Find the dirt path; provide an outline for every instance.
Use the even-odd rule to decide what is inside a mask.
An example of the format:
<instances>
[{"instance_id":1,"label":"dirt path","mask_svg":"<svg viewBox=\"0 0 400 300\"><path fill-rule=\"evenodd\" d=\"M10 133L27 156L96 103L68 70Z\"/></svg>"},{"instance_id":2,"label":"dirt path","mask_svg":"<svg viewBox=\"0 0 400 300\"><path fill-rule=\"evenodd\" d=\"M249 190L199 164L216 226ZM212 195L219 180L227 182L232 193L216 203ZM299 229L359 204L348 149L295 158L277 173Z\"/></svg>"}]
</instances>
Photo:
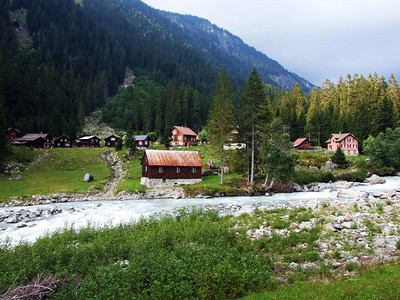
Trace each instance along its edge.
<instances>
[{"instance_id":1,"label":"dirt path","mask_svg":"<svg viewBox=\"0 0 400 300\"><path fill-rule=\"evenodd\" d=\"M114 192L120 181L121 182L125 176L127 171L125 170L122 162L118 155L118 154L111 150L107 150L102 154L105 161L110 167L112 169L113 173L110 177L106 179L104 186L104 194L105 198L109 199L114 197Z\"/></svg>"}]
</instances>

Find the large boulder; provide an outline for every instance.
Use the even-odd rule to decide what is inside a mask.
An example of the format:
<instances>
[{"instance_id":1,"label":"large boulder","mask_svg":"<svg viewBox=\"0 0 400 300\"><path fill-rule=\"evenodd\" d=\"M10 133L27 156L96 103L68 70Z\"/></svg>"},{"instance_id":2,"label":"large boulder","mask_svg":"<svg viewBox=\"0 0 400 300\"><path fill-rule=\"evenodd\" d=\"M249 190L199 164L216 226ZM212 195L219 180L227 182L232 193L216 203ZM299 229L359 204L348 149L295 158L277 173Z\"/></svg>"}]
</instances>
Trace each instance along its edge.
<instances>
[{"instance_id":1,"label":"large boulder","mask_svg":"<svg viewBox=\"0 0 400 300\"><path fill-rule=\"evenodd\" d=\"M337 169L337 165L333 163L331 159L330 159L326 162L325 166L321 167L321 170L324 171L333 171Z\"/></svg>"},{"instance_id":2,"label":"large boulder","mask_svg":"<svg viewBox=\"0 0 400 300\"><path fill-rule=\"evenodd\" d=\"M375 174L372 175L372 176L366 179L365 178L365 182L372 184L382 184L386 182L387 181L383 178L382 178Z\"/></svg>"},{"instance_id":3,"label":"large boulder","mask_svg":"<svg viewBox=\"0 0 400 300\"><path fill-rule=\"evenodd\" d=\"M359 199L368 198L369 194L367 192L363 191L345 190L339 190L337 196L337 198L354 199Z\"/></svg>"}]
</instances>

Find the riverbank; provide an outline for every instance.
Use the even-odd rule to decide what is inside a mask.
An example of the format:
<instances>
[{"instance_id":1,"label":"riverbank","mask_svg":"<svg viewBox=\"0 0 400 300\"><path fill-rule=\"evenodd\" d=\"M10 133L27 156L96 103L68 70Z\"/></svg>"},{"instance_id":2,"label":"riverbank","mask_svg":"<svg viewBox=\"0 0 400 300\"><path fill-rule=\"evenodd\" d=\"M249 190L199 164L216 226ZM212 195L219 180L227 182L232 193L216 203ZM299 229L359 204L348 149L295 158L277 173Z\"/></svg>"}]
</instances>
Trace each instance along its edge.
<instances>
[{"instance_id":1,"label":"riverbank","mask_svg":"<svg viewBox=\"0 0 400 300\"><path fill-rule=\"evenodd\" d=\"M2 230L2 238L8 232L14 238L18 236L29 242L28 238L37 237L38 230L47 236L20 247L9 239L8 247L3 248L4 256L17 265L4 268L11 274L18 274L19 270L43 270L52 275L62 271L64 280L79 283L80 288L73 290L84 297L94 289L98 294L112 289L114 296L123 294L140 295L146 291L158 290L157 280L161 286L186 286L179 293L190 290L199 298L203 290L215 291L215 282L219 282L218 294L231 298L264 289L273 289L280 285L299 281L322 282L355 276L368 265L379 265L391 261L398 261L400 250L400 183L397 177L388 179L385 184L374 185L352 184L344 181L317 192L307 192L258 197L249 197L202 199L100 201L89 203L66 203L19 208L1 208L1 214L6 228ZM124 282L130 282L134 279L141 287L133 291L130 286L119 286ZM153 280L134 276L142 267ZM29 221L20 219L19 223L5 223L13 219L18 219L27 215L37 215ZM280 198L294 196L305 196L300 200L282 202ZM165 276L177 268L188 276ZM26 257L24 267L18 265L18 255ZM51 227L58 223L61 227L54 235ZM193 278L192 271L201 276L193 281L186 278ZM16 246L15 250L6 251L12 244ZM199 260L203 267L198 271ZM162 293L172 293L164 288ZM7 209L9 216L3 215ZM198 207L193 211L192 204ZM110 274L103 278L101 274Z\"/></svg>"}]
</instances>

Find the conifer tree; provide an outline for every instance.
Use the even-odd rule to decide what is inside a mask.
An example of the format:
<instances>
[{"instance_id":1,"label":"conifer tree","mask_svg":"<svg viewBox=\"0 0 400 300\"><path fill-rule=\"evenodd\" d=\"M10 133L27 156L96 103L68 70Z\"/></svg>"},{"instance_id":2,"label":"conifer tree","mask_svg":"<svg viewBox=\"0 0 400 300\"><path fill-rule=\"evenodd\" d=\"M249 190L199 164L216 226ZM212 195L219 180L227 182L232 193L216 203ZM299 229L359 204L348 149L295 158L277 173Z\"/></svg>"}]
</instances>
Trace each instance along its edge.
<instances>
[{"instance_id":1,"label":"conifer tree","mask_svg":"<svg viewBox=\"0 0 400 300\"><path fill-rule=\"evenodd\" d=\"M260 157L257 159L258 150L261 146L268 124L272 118L272 110L269 98L264 89L264 84L261 80L255 67L253 69L246 84L246 89L242 101L241 109L242 115L241 117L242 121L242 131L246 139L247 147L250 151L249 156L249 169L248 184L254 185L254 180L256 163L261 161Z\"/></svg>"},{"instance_id":2,"label":"conifer tree","mask_svg":"<svg viewBox=\"0 0 400 300\"><path fill-rule=\"evenodd\" d=\"M222 70L219 79L217 83L213 100L213 107L210 113L210 118L208 124L208 134L210 142L215 154L221 159L221 185L224 185L224 168L227 157L227 153L222 146L229 140L229 138L236 126L233 103L232 102L232 96L227 78L224 70Z\"/></svg>"}]
</instances>

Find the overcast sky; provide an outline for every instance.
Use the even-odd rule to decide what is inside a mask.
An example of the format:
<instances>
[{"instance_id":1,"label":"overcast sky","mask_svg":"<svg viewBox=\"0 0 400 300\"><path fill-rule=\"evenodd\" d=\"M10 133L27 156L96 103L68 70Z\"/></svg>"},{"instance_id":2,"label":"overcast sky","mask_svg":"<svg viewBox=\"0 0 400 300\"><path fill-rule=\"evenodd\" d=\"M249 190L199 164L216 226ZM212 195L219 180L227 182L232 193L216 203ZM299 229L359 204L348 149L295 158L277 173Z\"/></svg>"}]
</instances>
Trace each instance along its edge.
<instances>
[{"instance_id":1,"label":"overcast sky","mask_svg":"<svg viewBox=\"0 0 400 300\"><path fill-rule=\"evenodd\" d=\"M147 4L155 8L173 12L193 15L207 19L217 26L225 29L238 36L245 42L278 62L290 71L295 73L314 84L319 86L327 79L337 83L341 74L344 78L348 74L362 74L366 77L372 72L389 79L392 72L400 83L400 0L239 0L142 0Z\"/></svg>"}]
</instances>

